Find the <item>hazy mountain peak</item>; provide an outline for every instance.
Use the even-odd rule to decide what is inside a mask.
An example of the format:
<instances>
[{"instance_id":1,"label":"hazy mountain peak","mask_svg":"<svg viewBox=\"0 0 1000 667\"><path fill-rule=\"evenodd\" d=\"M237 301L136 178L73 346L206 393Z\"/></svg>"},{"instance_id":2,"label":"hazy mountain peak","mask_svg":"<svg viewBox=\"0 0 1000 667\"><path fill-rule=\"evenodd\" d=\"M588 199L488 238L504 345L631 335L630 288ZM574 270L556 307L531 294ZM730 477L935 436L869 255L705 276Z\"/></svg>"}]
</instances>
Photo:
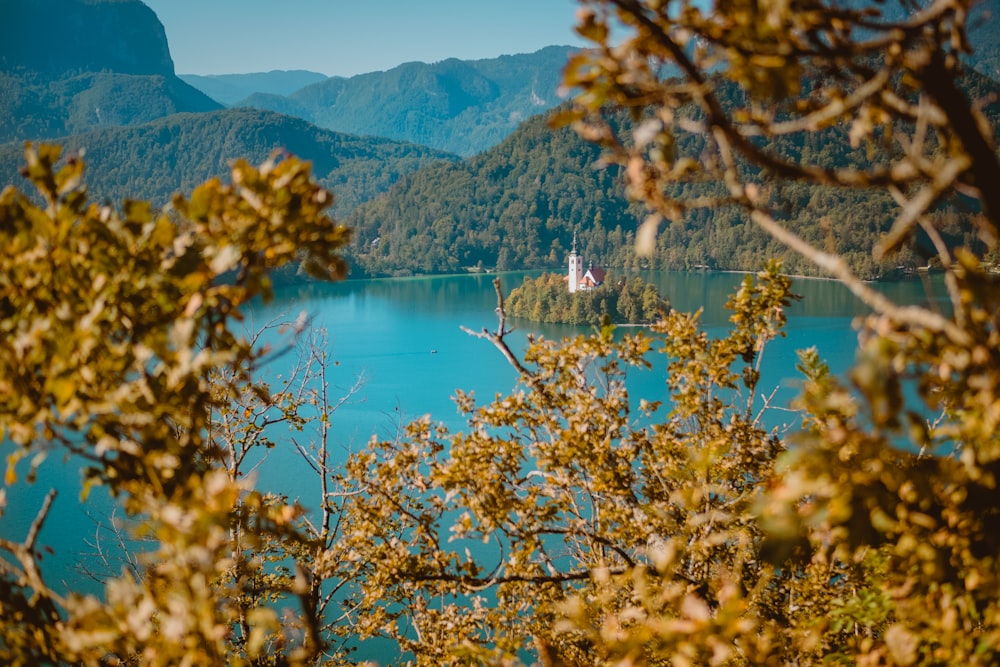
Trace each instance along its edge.
<instances>
[{"instance_id":1,"label":"hazy mountain peak","mask_svg":"<svg viewBox=\"0 0 1000 667\"><path fill-rule=\"evenodd\" d=\"M177 112L213 110L221 106L176 77L163 26L153 11L139 0L0 0L3 4L3 19L0 23L0 131L0 141L36 140L83 132L91 128L141 123Z\"/></svg>"},{"instance_id":2,"label":"hazy mountain peak","mask_svg":"<svg viewBox=\"0 0 1000 667\"><path fill-rule=\"evenodd\" d=\"M200 90L213 99L223 104L232 105L255 94L287 96L307 86L324 81L328 78L325 74L306 70L272 70L267 72L205 75L184 74L178 75L182 80Z\"/></svg>"}]
</instances>

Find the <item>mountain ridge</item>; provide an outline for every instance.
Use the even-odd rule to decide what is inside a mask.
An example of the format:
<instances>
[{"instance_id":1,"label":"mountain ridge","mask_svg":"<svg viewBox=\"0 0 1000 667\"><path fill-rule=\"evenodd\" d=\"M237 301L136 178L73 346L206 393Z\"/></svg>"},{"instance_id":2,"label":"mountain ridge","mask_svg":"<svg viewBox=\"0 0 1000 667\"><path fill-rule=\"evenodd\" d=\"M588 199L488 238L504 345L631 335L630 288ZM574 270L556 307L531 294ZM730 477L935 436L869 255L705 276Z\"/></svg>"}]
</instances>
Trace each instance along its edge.
<instances>
[{"instance_id":1,"label":"mountain ridge","mask_svg":"<svg viewBox=\"0 0 1000 667\"><path fill-rule=\"evenodd\" d=\"M759 269L768 258L782 257L789 273L816 275L819 269L750 222L738 207L698 209L662 225L652 257L639 259L633 252L635 232L646 212L629 200L618 167L601 168L601 150L566 128L550 129L547 116L530 119L497 146L463 162L431 166L401 180L383 196L359 206L344 222L356 231L350 253L359 273L371 276L397 276L475 270L550 269L561 266L576 233L582 254L604 265L631 271L650 268L680 270L698 267L742 271ZM842 189L783 182L765 186L778 208L775 214L796 233L813 240L831 236L812 213L817 210L837 211L836 244L858 275L872 280L926 265L925 249L912 245L891 258L875 259L871 251L899 213L889 192L881 189ZM774 149L790 162L840 166L879 164L888 156L869 146L851 146L846 125L834 125L823 130L774 138ZM974 203L955 196L935 211L952 240L971 246L977 244ZM967 97L980 106L994 128L1000 128L1000 83L969 68L961 83ZM715 93L724 108L738 108L742 93L734 86L721 79ZM691 134L676 136L676 155L700 155L704 139ZM710 196L719 183L675 185L686 197ZM632 120L621 112L615 121L624 126Z\"/></svg>"},{"instance_id":2,"label":"mountain ridge","mask_svg":"<svg viewBox=\"0 0 1000 667\"><path fill-rule=\"evenodd\" d=\"M218 74L210 75L178 74L179 78L224 105L232 106L256 94L287 96L306 86L324 81L329 77L322 73L298 69L300 70L273 70L266 72L260 72L236 74Z\"/></svg>"},{"instance_id":3,"label":"mountain ridge","mask_svg":"<svg viewBox=\"0 0 1000 667\"><path fill-rule=\"evenodd\" d=\"M569 55L578 49L568 46L550 46L528 54L516 54L476 60L447 59L435 63L407 62L385 71L370 72L350 77L332 77L305 87L287 96L254 95L236 104L298 115L321 127L348 133L381 136L420 144L469 157L493 146L513 131L519 123L560 103L561 71Z\"/></svg>"},{"instance_id":4,"label":"mountain ridge","mask_svg":"<svg viewBox=\"0 0 1000 667\"><path fill-rule=\"evenodd\" d=\"M92 129L83 133L58 139L66 154L82 151L88 167L87 186L94 200L117 202L138 196L162 207L175 192L187 192L211 177L227 177L231 161L240 157L259 164L277 151L288 152L312 162L314 175L321 184L334 192L336 199L335 214L341 214L382 193L402 177L432 163L457 160L457 156L416 145L375 137L360 137L318 128L301 119L252 108L175 114L143 124ZM23 146L15 141L0 146L0 183L18 183L18 166L23 163Z\"/></svg>"},{"instance_id":5,"label":"mountain ridge","mask_svg":"<svg viewBox=\"0 0 1000 667\"><path fill-rule=\"evenodd\" d=\"M122 74L174 76L174 68L164 28L153 10L139 0L6 0L4 20L0 22L0 65L6 71L22 69L56 76L85 72L112 71Z\"/></svg>"}]
</instances>

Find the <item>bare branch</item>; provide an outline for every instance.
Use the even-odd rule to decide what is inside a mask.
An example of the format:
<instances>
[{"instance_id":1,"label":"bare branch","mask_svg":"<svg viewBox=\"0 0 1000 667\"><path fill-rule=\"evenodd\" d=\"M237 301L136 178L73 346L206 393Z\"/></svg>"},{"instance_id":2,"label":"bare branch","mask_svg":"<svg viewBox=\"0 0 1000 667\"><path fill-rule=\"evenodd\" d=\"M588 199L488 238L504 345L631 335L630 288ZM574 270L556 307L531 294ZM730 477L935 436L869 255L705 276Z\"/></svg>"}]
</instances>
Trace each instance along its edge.
<instances>
[{"instance_id":1,"label":"bare branch","mask_svg":"<svg viewBox=\"0 0 1000 667\"><path fill-rule=\"evenodd\" d=\"M506 316L500 278L495 278L493 283L497 296L498 304L495 310L498 317L498 330L494 333L485 328L480 332L475 332L464 326L460 329L470 335L490 341L525 381L531 385L536 384L536 377L526 369L507 344L504 337L512 332L506 328Z\"/></svg>"},{"instance_id":2,"label":"bare branch","mask_svg":"<svg viewBox=\"0 0 1000 667\"><path fill-rule=\"evenodd\" d=\"M943 167L935 173L933 180L922 188L915 196L908 200L903 200L901 194L898 200L902 206L902 210L887 235L880 240L873 251L876 257L881 258L896 248L911 234L914 227L918 225L921 218L954 184L961 174L971 166L972 162L968 157L960 156L946 161Z\"/></svg>"},{"instance_id":3,"label":"bare branch","mask_svg":"<svg viewBox=\"0 0 1000 667\"><path fill-rule=\"evenodd\" d=\"M45 582L38 564L35 548L38 536L46 520L57 493L56 489L50 489L30 526L24 542L20 544L0 538L0 548L11 554L20 566L20 570L4 559L0 557L0 568L12 576L22 586L31 590L33 599L40 605L49 606L53 603L64 606L66 602L62 597L53 592ZM53 606L50 614L56 614Z\"/></svg>"},{"instance_id":4,"label":"bare branch","mask_svg":"<svg viewBox=\"0 0 1000 667\"><path fill-rule=\"evenodd\" d=\"M52 487L47 494L39 511L30 526L24 545L25 549L30 551L34 551L39 532L42 528L57 494L57 490Z\"/></svg>"}]
</instances>

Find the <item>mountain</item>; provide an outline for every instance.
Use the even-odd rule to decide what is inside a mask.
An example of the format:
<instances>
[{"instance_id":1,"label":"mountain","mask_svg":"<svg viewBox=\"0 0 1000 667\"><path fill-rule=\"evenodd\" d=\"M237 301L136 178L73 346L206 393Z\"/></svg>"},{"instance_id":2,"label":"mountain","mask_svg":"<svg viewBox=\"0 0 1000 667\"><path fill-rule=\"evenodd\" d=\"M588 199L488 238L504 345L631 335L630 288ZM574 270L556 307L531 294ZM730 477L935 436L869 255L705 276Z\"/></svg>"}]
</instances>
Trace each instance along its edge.
<instances>
[{"instance_id":1,"label":"mountain","mask_svg":"<svg viewBox=\"0 0 1000 667\"><path fill-rule=\"evenodd\" d=\"M116 201L135 196L164 205L175 191L188 191L206 179L227 174L230 161L240 157L259 163L280 148L312 161L317 179L337 195L335 213L342 214L386 190L401 177L431 163L458 159L452 154L394 140L354 136L318 128L299 118L251 109L228 110L175 75L164 31L154 12L138 0L0 0L5 3L0 39L0 183L18 183L24 140L49 140L63 145L67 152L84 151L88 167L88 189L95 200ZM274 72L231 79L254 88L287 92L325 76L309 72Z\"/></svg>"},{"instance_id":2,"label":"mountain","mask_svg":"<svg viewBox=\"0 0 1000 667\"><path fill-rule=\"evenodd\" d=\"M154 12L139 0L4 0L4 19L0 23L0 64L5 71L20 69L41 73L56 79L83 72L113 71L121 74L170 76L174 71L164 30Z\"/></svg>"},{"instance_id":3,"label":"mountain","mask_svg":"<svg viewBox=\"0 0 1000 667\"><path fill-rule=\"evenodd\" d=\"M304 70L275 70L268 72L240 74L203 75L180 74L179 78L218 102L230 106L255 94L262 94L278 96L286 96L306 86L324 81L329 77L320 73Z\"/></svg>"},{"instance_id":4,"label":"mountain","mask_svg":"<svg viewBox=\"0 0 1000 667\"><path fill-rule=\"evenodd\" d=\"M557 93L564 64L574 48L566 46L553 46L528 54L502 56L498 58L472 61L450 59L432 64L410 62L384 72L373 72L348 78L334 77L294 92L284 100L273 95L253 95L239 104L299 115L320 126L338 131L387 137L421 144L466 156L470 156L497 144L527 118L553 107L561 101Z\"/></svg>"},{"instance_id":5,"label":"mountain","mask_svg":"<svg viewBox=\"0 0 1000 667\"><path fill-rule=\"evenodd\" d=\"M356 272L371 275L401 275L455 272L470 268L507 269L560 267L570 247L574 231L580 230L585 255L608 260L597 234L620 249L628 244L641 212L626 203L617 169L595 169L600 152L594 145L583 141L568 129L550 130L546 115L531 118L497 146L464 162L434 165L402 179L389 193L358 208L344 222L354 229L353 262Z\"/></svg>"},{"instance_id":6,"label":"mountain","mask_svg":"<svg viewBox=\"0 0 1000 667\"><path fill-rule=\"evenodd\" d=\"M334 192L336 199L335 213L342 214L385 191L401 177L433 163L458 159L452 155L419 146L386 139L347 135L318 128L300 119L252 109L233 109L210 112L177 114L141 125L101 128L56 140L68 152L85 150L88 190L93 200L119 202L125 198L141 197L162 206L177 191L190 192L195 186L212 177L227 175L229 162L241 156L254 163L262 162L279 148L311 161L318 181ZM19 142L0 145L0 183L18 183L17 168L23 164L23 150Z\"/></svg>"},{"instance_id":7,"label":"mountain","mask_svg":"<svg viewBox=\"0 0 1000 667\"><path fill-rule=\"evenodd\" d=\"M82 132L95 127L142 123L174 112L205 111L219 109L220 105L176 77L162 24L151 9L138 0L4 0L4 12L0 27L0 142L47 138Z\"/></svg>"},{"instance_id":8,"label":"mountain","mask_svg":"<svg viewBox=\"0 0 1000 667\"><path fill-rule=\"evenodd\" d=\"M550 130L547 116L531 118L496 147L463 162L434 165L402 179L385 195L358 207L344 222L356 230L352 261L360 274L389 276L485 269L561 269L576 232L582 254L603 266L629 270L648 268L678 270L702 266L732 270L758 270L768 258L783 257L788 273L816 274L816 268L752 224L738 207L699 209L661 227L653 257L639 259L632 253L635 231L645 212L628 201L618 167L600 168L599 150L567 129ZM917 245L877 264L870 252L889 227L899 209L885 189L839 189L777 181L771 184L764 175L765 195L774 198L776 216L806 239L819 243L836 243L838 251L865 279L886 276L900 265L910 269L928 262ZM851 147L846 126L834 126L824 130L771 139L771 148L790 162L855 167L885 163L887 156L876 147ZM933 213L950 240L976 246L973 201L950 200ZM982 108L995 128L1000 126L1000 84L971 70L961 79L970 100L988 101ZM674 185L682 198L717 196L720 183ZM676 155L700 155L704 141L691 134L676 136ZM723 81L716 93L724 107L736 107L743 101L739 89ZM818 210L837 212L835 229L814 213ZM621 113L615 121L623 126L631 121Z\"/></svg>"}]
</instances>

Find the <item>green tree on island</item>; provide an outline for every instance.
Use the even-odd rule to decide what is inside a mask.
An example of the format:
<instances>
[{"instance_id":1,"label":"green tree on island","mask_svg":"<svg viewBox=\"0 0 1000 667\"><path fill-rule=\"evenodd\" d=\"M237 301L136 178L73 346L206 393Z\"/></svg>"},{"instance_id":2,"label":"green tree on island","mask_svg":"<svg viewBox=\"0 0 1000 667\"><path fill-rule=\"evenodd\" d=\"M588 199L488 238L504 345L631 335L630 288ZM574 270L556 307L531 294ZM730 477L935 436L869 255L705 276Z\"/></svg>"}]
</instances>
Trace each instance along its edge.
<instances>
[{"instance_id":1,"label":"green tree on island","mask_svg":"<svg viewBox=\"0 0 1000 667\"><path fill-rule=\"evenodd\" d=\"M520 388L485 402L457 393L469 427L455 434L426 418L409 425L398 439L372 443L341 471L330 470L322 454L323 431L336 404L322 393L322 357L305 357L316 391L264 387L253 374L262 353L233 330L248 299L270 295L269 271L294 260L315 276L339 278L348 232L325 216L331 200L296 159L234 167L231 186L213 180L175 202L171 218L131 201L120 212L86 203L79 160L56 168L57 150L29 150L27 173L43 199L40 205L10 186L0 196L0 227L5 247L0 274L0 425L10 448L6 480L33 479L39 453L73 453L87 463L89 485L104 484L155 545L131 571L108 580L103 598L56 592L39 572L36 536L49 511L46 502L26 535L0 537L0 660L7 664L330 664L350 661L336 649L341 636L389 636L415 664L778 664L993 665L1000 656L1000 493L1000 331L997 277L981 268L984 253L995 253L1000 223L1000 174L993 129L960 88L971 1L934 0L899 13L891 2L863 9L814 2L729 1L712 6L652 0L581 0L578 30L594 47L576 56L565 73L577 106L563 119L625 169L631 194L651 211L636 237L640 253L693 211L727 211L759 226L841 281L873 309L862 325L857 361L846 379L834 379L813 350L802 352L801 424L789 434L764 429L760 418L770 405L757 380L768 341L781 334L791 284L776 265L744 280L731 298L732 331L716 340L699 330L697 316L671 312L650 334L613 336L610 329L560 342L535 340L521 359L507 345L506 307L498 293L498 329L478 333L518 370ZM782 182L838 189L881 188L897 205L892 230L872 249L879 262L920 234L945 273L949 310L894 304L857 277L835 251L838 210L815 210L829 218L829 238L805 239L782 222ZM324 530L299 508L248 486L232 466L273 418L316 429L312 457L324 494L315 510L339 517ZM874 156L866 167L845 169L775 151L777 137L810 137L827 130ZM958 197L973 198L979 209L976 247L955 245L939 214ZM629 366L666 365L669 403L629 396L623 379ZM638 121L623 137L603 116L621 107ZM726 111L718 104L717 91L735 85L744 104ZM321 405L320 425L301 420L298 405ZM694 135L695 154L679 152L681 135Z\"/></svg>"},{"instance_id":2,"label":"green tree on island","mask_svg":"<svg viewBox=\"0 0 1000 667\"><path fill-rule=\"evenodd\" d=\"M522 285L511 291L506 303L507 312L513 316L539 322L560 323L575 325L594 325L603 321L606 316L612 324L649 324L658 319L670 307L654 287L635 276L589 290L568 294L565 276L547 273L536 278L526 277Z\"/></svg>"}]
</instances>

